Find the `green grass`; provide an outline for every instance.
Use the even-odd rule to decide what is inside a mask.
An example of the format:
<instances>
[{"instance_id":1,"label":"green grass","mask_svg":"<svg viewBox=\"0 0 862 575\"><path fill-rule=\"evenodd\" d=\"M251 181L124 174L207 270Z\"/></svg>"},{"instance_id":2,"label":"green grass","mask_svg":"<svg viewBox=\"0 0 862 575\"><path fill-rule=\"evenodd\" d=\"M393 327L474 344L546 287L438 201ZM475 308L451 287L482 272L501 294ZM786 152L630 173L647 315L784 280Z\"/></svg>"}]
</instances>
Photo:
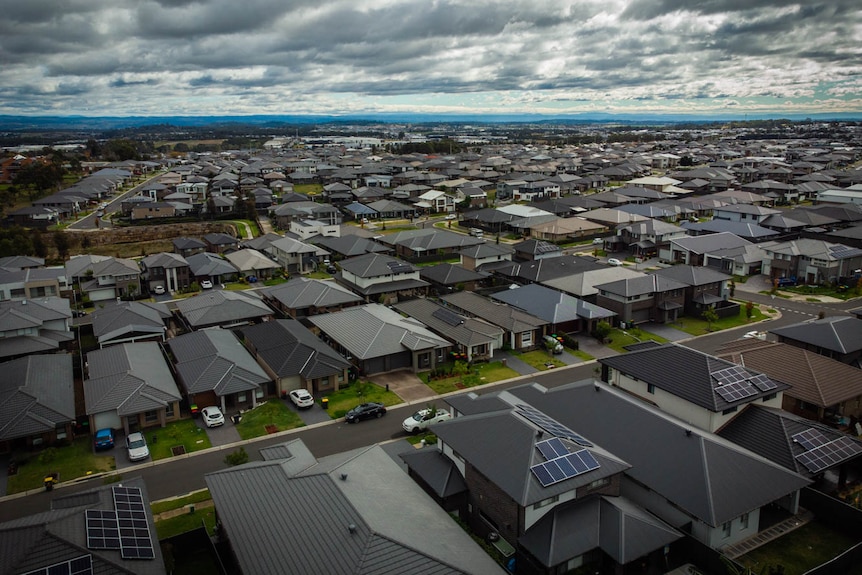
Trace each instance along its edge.
<instances>
[{"instance_id":1,"label":"green grass","mask_svg":"<svg viewBox=\"0 0 862 575\"><path fill-rule=\"evenodd\" d=\"M317 195L322 193L323 189L323 185L318 183L312 183L308 184L294 184L294 192L309 195Z\"/></svg>"},{"instance_id":2,"label":"green grass","mask_svg":"<svg viewBox=\"0 0 862 575\"><path fill-rule=\"evenodd\" d=\"M513 378L519 375L516 371L503 365L500 361L494 362L475 364L472 369L478 371L478 377L469 377L464 378L460 375L439 379L429 381L430 377L430 372L424 372L419 374L420 379L428 385L436 394L440 395L473 386L486 384Z\"/></svg>"},{"instance_id":3,"label":"green grass","mask_svg":"<svg viewBox=\"0 0 862 575\"><path fill-rule=\"evenodd\" d=\"M191 512L155 522L156 531L159 539L164 539L199 528L202 520L206 526L208 534L212 534L214 526L216 522L214 507L209 507L191 513Z\"/></svg>"},{"instance_id":4,"label":"green grass","mask_svg":"<svg viewBox=\"0 0 862 575\"><path fill-rule=\"evenodd\" d=\"M860 287L856 286L850 287L839 292L836 286L826 285L822 286L816 285L799 285L797 286L787 287L782 289L787 292L799 295L804 295L828 297L844 300L855 297L860 296ZM806 301L820 301L816 299L806 298Z\"/></svg>"},{"instance_id":5,"label":"green grass","mask_svg":"<svg viewBox=\"0 0 862 575\"><path fill-rule=\"evenodd\" d=\"M780 537L740 557L737 561L759 574L763 568L784 566L784 575L800 575L836 556L856 543L854 539L821 523L811 522Z\"/></svg>"},{"instance_id":6,"label":"green grass","mask_svg":"<svg viewBox=\"0 0 862 575\"><path fill-rule=\"evenodd\" d=\"M269 434L265 426L275 426L278 432L305 426L299 415L289 409L284 403L279 400L272 399L254 409L243 413L241 422L235 426L242 440L263 436Z\"/></svg>"},{"instance_id":7,"label":"green grass","mask_svg":"<svg viewBox=\"0 0 862 575\"><path fill-rule=\"evenodd\" d=\"M348 410L362 403L377 402L389 406L400 404L404 401L393 392L387 391L382 387L370 381L357 381L327 396L329 401L328 410L331 417L336 418L343 417Z\"/></svg>"},{"instance_id":8,"label":"green grass","mask_svg":"<svg viewBox=\"0 0 862 575\"><path fill-rule=\"evenodd\" d=\"M587 353L580 350L571 350L566 347L566 352L577 357L583 361L589 361L594 359L594 357Z\"/></svg>"},{"instance_id":9,"label":"green grass","mask_svg":"<svg viewBox=\"0 0 862 575\"><path fill-rule=\"evenodd\" d=\"M740 307L739 315L721 319L713 323L710 330L706 321L700 318L686 316L673 323L668 325L692 335L697 336L755 323L767 317L755 306L752 311L752 316L751 321L747 319L745 313L745 305L743 302Z\"/></svg>"},{"instance_id":10,"label":"green grass","mask_svg":"<svg viewBox=\"0 0 862 575\"><path fill-rule=\"evenodd\" d=\"M263 285L268 286L273 286L282 284L287 282L289 280L283 276L279 276L268 279L263 282Z\"/></svg>"},{"instance_id":11,"label":"green grass","mask_svg":"<svg viewBox=\"0 0 862 575\"><path fill-rule=\"evenodd\" d=\"M614 327L610 335L611 342L606 346L620 353L627 353L625 347L634 344L651 340L660 343L667 343L668 340L660 336L638 328L631 329L624 331Z\"/></svg>"},{"instance_id":12,"label":"green grass","mask_svg":"<svg viewBox=\"0 0 862 575\"><path fill-rule=\"evenodd\" d=\"M551 364L555 367L561 367L565 365L565 363L554 358L545 350L536 350L528 352L522 353L518 355L518 359L522 360L529 365L541 371L551 369L547 364Z\"/></svg>"},{"instance_id":13,"label":"green grass","mask_svg":"<svg viewBox=\"0 0 862 575\"><path fill-rule=\"evenodd\" d=\"M772 295L785 299L792 299L792 296L788 294L779 291L774 294L773 295L770 291L764 290L757 292L764 295Z\"/></svg>"},{"instance_id":14,"label":"green grass","mask_svg":"<svg viewBox=\"0 0 862 575\"><path fill-rule=\"evenodd\" d=\"M93 474L116 469L115 457L123 456L122 447L117 444L113 450L95 455L92 450L91 437L87 435L76 439L68 446L44 448L41 452L13 453L13 458L18 464L18 473L8 478L7 495L38 488L44 488L44 478L54 472L59 473L59 482L67 481Z\"/></svg>"},{"instance_id":15,"label":"green grass","mask_svg":"<svg viewBox=\"0 0 862 575\"><path fill-rule=\"evenodd\" d=\"M186 496L158 501L151 504L152 513L155 515L168 511L181 508L189 504L202 502L211 500L211 495L208 489L204 489Z\"/></svg>"},{"instance_id":16,"label":"green grass","mask_svg":"<svg viewBox=\"0 0 862 575\"><path fill-rule=\"evenodd\" d=\"M193 419L185 419L169 423L163 428L152 428L144 432L150 452L151 458L155 460L173 457L172 448L178 446L183 446L186 453L203 450L212 447L211 443L205 431L197 426Z\"/></svg>"}]
</instances>

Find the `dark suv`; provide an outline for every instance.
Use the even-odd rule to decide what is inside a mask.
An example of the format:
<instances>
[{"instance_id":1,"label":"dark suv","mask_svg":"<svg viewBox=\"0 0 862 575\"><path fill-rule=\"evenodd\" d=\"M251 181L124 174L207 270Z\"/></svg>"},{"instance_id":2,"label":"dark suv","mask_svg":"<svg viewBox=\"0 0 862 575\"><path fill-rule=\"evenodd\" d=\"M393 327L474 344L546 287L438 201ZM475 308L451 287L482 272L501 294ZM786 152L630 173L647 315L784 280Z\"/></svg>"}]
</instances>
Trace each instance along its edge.
<instances>
[{"instance_id":1,"label":"dark suv","mask_svg":"<svg viewBox=\"0 0 862 575\"><path fill-rule=\"evenodd\" d=\"M345 418L348 423L355 423L364 419L379 418L386 414L386 408L382 403L370 402L361 404L348 411Z\"/></svg>"}]
</instances>

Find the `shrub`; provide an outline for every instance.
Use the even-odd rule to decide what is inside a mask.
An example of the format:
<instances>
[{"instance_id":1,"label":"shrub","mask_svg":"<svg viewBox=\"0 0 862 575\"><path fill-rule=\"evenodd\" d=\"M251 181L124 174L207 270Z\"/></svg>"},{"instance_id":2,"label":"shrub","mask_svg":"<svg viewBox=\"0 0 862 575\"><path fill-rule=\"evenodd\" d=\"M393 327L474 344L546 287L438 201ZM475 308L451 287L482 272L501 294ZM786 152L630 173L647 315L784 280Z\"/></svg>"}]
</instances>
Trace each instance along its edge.
<instances>
[{"instance_id":1,"label":"shrub","mask_svg":"<svg viewBox=\"0 0 862 575\"><path fill-rule=\"evenodd\" d=\"M599 321L596 325L594 332L595 337L600 340L604 340L611 334L612 328L609 322L605 321Z\"/></svg>"},{"instance_id":2,"label":"shrub","mask_svg":"<svg viewBox=\"0 0 862 575\"><path fill-rule=\"evenodd\" d=\"M224 463L228 465L233 466L244 464L248 462L249 458L248 454L242 446L240 449L231 453L227 454L224 459Z\"/></svg>"}]
</instances>

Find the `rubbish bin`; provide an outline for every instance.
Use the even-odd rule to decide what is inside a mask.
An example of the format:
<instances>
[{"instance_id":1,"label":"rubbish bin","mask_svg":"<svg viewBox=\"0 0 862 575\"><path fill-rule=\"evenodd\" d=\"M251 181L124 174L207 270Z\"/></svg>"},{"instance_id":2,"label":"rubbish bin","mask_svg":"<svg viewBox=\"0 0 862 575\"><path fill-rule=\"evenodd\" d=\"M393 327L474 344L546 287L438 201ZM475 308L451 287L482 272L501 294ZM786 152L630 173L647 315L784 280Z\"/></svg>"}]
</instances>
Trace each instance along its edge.
<instances>
[{"instance_id":1,"label":"rubbish bin","mask_svg":"<svg viewBox=\"0 0 862 575\"><path fill-rule=\"evenodd\" d=\"M507 358L502 358L501 361L502 366L505 367L507 366Z\"/></svg>"},{"instance_id":2,"label":"rubbish bin","mask_svg":"<svg viewBox=\"0 0 862 575\"><path fill-rule=\"evenodd\" d=\"M328 410L328 405L329 401L327 397L323 397L321 400L321 407L326 410L327 408Z\"/></svg>"},{"instance_id":3,"label":"rubbish bin","mask_svg":"<svg viewBox=\"0 0 862 575\"><path fill-rule=\"evenodd\" d=\"M56 472L49 475L44 478L44 486L46 491L51 491L53 488L55 483L57 483L59 478L59 473Z\"/></svg>"}]
</instances>

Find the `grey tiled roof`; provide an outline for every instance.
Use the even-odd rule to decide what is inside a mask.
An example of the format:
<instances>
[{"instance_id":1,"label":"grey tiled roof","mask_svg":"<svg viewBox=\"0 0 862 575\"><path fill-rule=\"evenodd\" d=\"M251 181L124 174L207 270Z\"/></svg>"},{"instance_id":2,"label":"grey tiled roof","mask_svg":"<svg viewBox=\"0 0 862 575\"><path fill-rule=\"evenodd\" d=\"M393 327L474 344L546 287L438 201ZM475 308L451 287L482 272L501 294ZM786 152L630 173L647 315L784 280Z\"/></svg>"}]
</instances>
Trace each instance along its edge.
<instances>
[{"instance_id":1,"label":"grey tiled roof","mask_svg":"<svg viewBox=\"0 0 862 575\"><path fill-rule=\"evenodd\" d=\"M637 295L641 295L659 293L686 288L687 284L675 280L652 274L648 274L640 277L632 277L601 284L593 286L600 291L605 291L619 296L630 297Z\"/></svg>"},{"instance_id":2,"label":"grey tiled roof","mask_svg":"<svg viewBox=\"0 0 862 575\"><path fill-rule=\"evenodd\" d=\"M671 244L696 254L712 253L718 250L736 248L748 245L752 243L730 232L719 232L719 233L681 238L669 240Z\"/></svg>"},{"instance_id":3,"label":"grey tiled roof","mask_svg":"<svg viewBox=\"0 0 862 575\"><path fill-rule=\"evenodd\" d=\"M495 303L491 300L470 292L465 291L442 296L441 299L452 307L462 310L467 314L477 317L500 327L509 332L518 333L534 330L548 324L548 322L507 305Z\"/></svg>"},{"instance_id":4,"label":"grey tiled roof","mask_svg":"<svg viewBox=\"0 0 862 575\"><path fill-rule=\"evenodd\" d=\"M782 327L770 329L769 332L782 338L805 343L841 354L848 354L862 349L862 320L851 316L832 316Z\"/></svg>"},{"instance_id":5,"label":"grey tiled roof","mask_svg":"<svg viewBox=\"0 0 862 575\"><path fill-rule=\"evenodd\" d=\"M370 278L388 276L392 274L391 265L403 266L405 273L409 271L419 271L416 267L402 259L383 254L370 253L341 261L340 264L342 269L362 278Z\"/></svg>"},{"instance_id":6,"label":"grey tiled roof","mask_svg":"<svg viewBox=\"0 0 862 575\"><path fill-rule=\"evenodd\" d=\"M95 310L91 315L94 334L101 343L120 337L132 334L164 334L166 330L166 322L171 316L166 305L160 303L132 302L122 302L116 305Z\"/></svg>"},{"instance_id":7,"label":"grey tiled roof","mask_svg":"<svg viewBox=\"0 0 862 575\"><path fill-rule=\"evenodd\" d=\"M228 261L218 255L207 252L202 252L186 258L193 276L200 277L206 276L213 277L229 274L235 274L238 270Z\"/></svg>"},{"instance_id":8,"label":"grey tiled roof","mask_svg":"<svg viewBox=\"0 0 862 575\"><path fill-rule=\"evenodd\" d=\"M255 390L271 380L231 331L215 329L193 332L173 338L168 342L174 359L177 372L188 393L192 394L213 391L220 397L239 392Z\"/></svg>"},{"instance_id":9,"label":"grey tiled roof","mask_svg":"<svg viewBox=\"0 0 862 575\"><path fill-rule=\"evenodd\" d=\"M395 309L420 321L442 337L467 347L495 342L503 333L503 329L479 319L454 316L462 321L457 325L452 325L434 315L437 310L446 308L435 302L427 299L416 299L405 301L395 305Z\"/></svg>"},{"instance_id":10,"label":"grey tiled roof","mask_svg":"<svg viewBox=\"0 0 862 575\"><path fill-rule=\"evenodd\" d=\"M553 289L536 284L530 284L524 286L495 293L491 297L495 300L511 305L553 324L558 324L581 319L597 319L613 317L616 313Z\"/></svg>"},{"instance_id":11,"label":"grey tiled roof","mask_svg":"<svg viewBox=\"0 0 862 575\"><path fill-rule=\"evenodd\" d=\"M74 380L72 366L72 356L68 354L39 354L16 359L0 364L0 440L4 440L51 432L59 425L75 420Z\"/></svg>"},{"instance_id":12,"label":"grey tiled roof","mask_svg":"<svg viewBox=\"0 0 862 575\"><path fill-rule=\"evenodd\" d=\"M280 378L299 375L309 380L339 374L350 367L350 363L322 341L298 321L290 319L265 322L244 328L240 331L267 366Z\"/></svg>"},{"instance_id":13,"label":"grey tiled roof","mask_svg":"<svg viewBox=\"0 0 862 575\"><path fill-rule=\"evenodd\" d=\"M451 263L442 263L429 267L425 267L420 270L420 277L425 280L443 285L453 286L459 283L463 283L481 280L487 276Z\"/></svg>"},{"instance_id":14,"label":"grey tiled roof","mask_svg":"<svg viewBox=\"0 0 862 575\"><path fill-rule=\"evenodd\" d=\"M700 286L712 283L716 283L730 280L731 276L727 275L709 267L685 265L677 265L657 270L651 273L657 276L666 278L684 283L689 286Z\"/></svg>"},{"instance_id":15,"label":"grey tiled roof","mask_svg":"<svg viewBox=\"0 0 862 575\"><path fill-rule=\"evenodd\" d=\"M332 281L325 281L298 277L292 279L285 283L265 288L261 291L265 297L278 301L282 305L289 309L301 310L311 307L321 308L351 304L363 301L360 297Z\"/></svg>"},{"instance_id":16,"label":"grey tiled roof","mask_svg":"<svg viewBox=\"0 0 862 575\"><path fill-rule=\"evenodd\" d=\"M274 313L267 305L258 299L245 295L240 292L220 290L210 290L204 293L177 302L177 309L191 326L195 328L216 325L223 325L238 322L258 319L269 316Z\"/></svg>"}]
</instances>

